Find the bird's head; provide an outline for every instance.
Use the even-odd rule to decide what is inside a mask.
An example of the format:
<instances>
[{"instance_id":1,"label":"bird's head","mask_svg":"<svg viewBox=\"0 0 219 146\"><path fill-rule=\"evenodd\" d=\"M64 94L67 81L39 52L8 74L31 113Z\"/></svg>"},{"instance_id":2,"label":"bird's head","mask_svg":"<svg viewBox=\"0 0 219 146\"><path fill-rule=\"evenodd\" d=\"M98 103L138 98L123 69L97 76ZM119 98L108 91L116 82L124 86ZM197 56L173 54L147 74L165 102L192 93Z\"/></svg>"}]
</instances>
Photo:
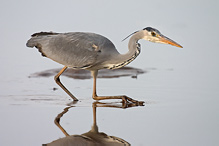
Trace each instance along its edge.
<instances>
[{"instance_id":1,"label":"bird's head","mask_svg":"<svg viewBox=\"0 0 219 146\"><path fill-rule=\"evenodd\" d=\"M168 44L178 47L183 48L182 46L174 41L163 35L156 29L151 27L147 27L142 30L144 35L143 38L144 39L155 43L159 43Z\"/></svg>"},{"instance_id":2,"label":"bird's head","mask_svg":"<svg viewBox=\"0 0 219 146\"><path fill-rule=\"evenodd\" d=\"M183 48L182 46L174 41L163 35L156 29L151 27L147 27L142 30L138 31L137 31L133 33L124 39L124 40L130 36L132 35L134 36L138 36L138 39L142 39L150 41L155 43L159 43L168 44L181 48Z\"/></svg>"}]
</instances>

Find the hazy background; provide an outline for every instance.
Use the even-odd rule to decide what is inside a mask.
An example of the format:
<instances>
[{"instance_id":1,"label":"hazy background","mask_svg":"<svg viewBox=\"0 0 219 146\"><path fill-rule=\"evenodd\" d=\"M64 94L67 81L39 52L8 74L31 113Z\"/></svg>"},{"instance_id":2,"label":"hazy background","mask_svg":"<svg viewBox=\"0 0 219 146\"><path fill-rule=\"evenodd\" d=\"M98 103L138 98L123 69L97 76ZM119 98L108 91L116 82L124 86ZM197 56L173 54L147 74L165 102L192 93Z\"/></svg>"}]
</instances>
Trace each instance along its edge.
<instances>
[{"instance_id":1,"label":"hazy background","mask_svg":"<svg viewBox=\"0 0 219 146\"><path fill-rule=\"evenodd\" d=\"M114 114L130 116L135 114L137 121L132 116L133 125L139 125L141 132L133 131L128 136L127 132L115 132L115 136L122 137L134 145L173 146L178 145L195 146L208 145L215 146L219 144L219 130L218 126L219 116L218 100L219 92L219 66L218 31L219 21L218 17L219 11L219 1L215 0L202 1L198 0L190 0L176 1L170 0L160 1L139 0L131 1L110 1L98 0L86 1L64 0L60 1L44 0L31 1L25 0L9 0L5 1L0 0L0 64L1 68L0 77L0 113L1 119L0 145L38 145L49 142L65 135L60 133L54 134L53 130L59 130L53 127L46 129L48 120L52 126L53 119L64 107L65 102L62 98L68 98L64 92L60 90L54 93L50 89L56 86L52 77L47 79L43 78L29 79L30 74L50 69L62 67L62 66L46 58L41 57L37 50L28 48L25 45L31 34L42 31L66 32L75 31L95 32L108 37L116 46L120 53L126 53L128 40L121 42L121 40L134 31L150 26L156 28L165 35L182 45L184 49L178 49L172 46L152 43L140 40L142 50L139 57L128 66L149 70L149 74L141 75L136 81L129 78L113 79L100 79L99 84L100 95L126 94L145 101L150 101L155 104L139 108L116 112L107 111L100 115ZM68 87L72 87L74 93L91 102L92 81L68 80L68 78L63 78ZM51 96L57 99L57 103L61 102L63 106L56 107L43 101L33 102L35 95L44 97ZM81 113L92 105L88 104L83 108L79 108ZM41 124L29 117L38 116ZM90 129L88 123L88 129L76 132L83 133ZM39 132L39 124L45 131ZM101 123L109 124L106 119ZM113 135L109 129L105 132ZM121 85L113 85L120 82ZM30 127L24 129L24 125ZM73 130L71 134L77 134ZM31 131L31 127L36 130Z\"/></svg>"},{"instance_id":2,"label":"hazy background","mask_svg":"<svg viewBox=\"0 0 219 146\"><path fill-rule=\"evenodd\" d=\"M182 75L192 79L191 73L203 78L213 81L218 73L217 65L218 43L217 39L218 25L217 13L218 1L185 1L140 1L67 1L23 1L25 0L15 1L9 0L7 1L1 1L0 10L1 24L0 22L1 36L1 68L2 66L1 76L4 80L24 73L27 75L33 71L38 71L40 69L56 67L58 65L47 59L40 58L36 51L25 47L25 43L34 32L45 31L65 32L74 31L96 32L105 36L114 42L119 51L123 53L127 51L127 42L121 42L122 39L134 31L150 26L157 28L164 34L178 42L185 48L182 50L177 50L176 48L165 45L155 44L144 41L140 41L142 44L142 54L137 60L132 63L132 66L141 67L172 68L185 70ZM31 70L27 71L19 68L25 66ZM208 72L208 77L204 74Z\"/></svg>"}]
</instances>

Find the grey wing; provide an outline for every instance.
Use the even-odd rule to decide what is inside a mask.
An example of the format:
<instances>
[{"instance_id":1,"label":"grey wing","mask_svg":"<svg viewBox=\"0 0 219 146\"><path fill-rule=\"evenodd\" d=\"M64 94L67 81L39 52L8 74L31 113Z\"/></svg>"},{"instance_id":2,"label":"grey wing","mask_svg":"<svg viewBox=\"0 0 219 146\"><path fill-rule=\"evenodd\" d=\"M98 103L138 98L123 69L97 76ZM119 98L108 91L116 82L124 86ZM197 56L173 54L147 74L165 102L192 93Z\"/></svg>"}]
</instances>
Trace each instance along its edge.
<instances>
[{"instance_id":1,"label":"grey wing","mask_svg":"<svg viewBox=\"0 0 219 146\"><path fill-rule=\"evenodd\" d=\"M57 34L57 33L46 35L36 35L31 38L27 43L28 48L29 47L37 47L42 54L42 55L47 57L57 62L69 67L78 68L88 68L98 64L102 64L100 63L102 62L107 58L103 56L104 52L108 52L110 48L111 52L117 52L114 46L111 41L110 41L106 38L100 35L92 33L72 32L74 33L63 33ZM107 49L108 47L108 51L103 51Z\"/></svg>"}]
</instances>

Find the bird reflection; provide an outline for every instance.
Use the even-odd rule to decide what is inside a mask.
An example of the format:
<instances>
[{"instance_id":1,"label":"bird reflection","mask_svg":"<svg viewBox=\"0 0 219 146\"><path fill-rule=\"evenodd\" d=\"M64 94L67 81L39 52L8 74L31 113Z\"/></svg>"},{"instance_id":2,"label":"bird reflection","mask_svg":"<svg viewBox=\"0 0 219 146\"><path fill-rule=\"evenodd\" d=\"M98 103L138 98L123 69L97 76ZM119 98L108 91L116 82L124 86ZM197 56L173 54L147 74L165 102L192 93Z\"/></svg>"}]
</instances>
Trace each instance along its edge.
<instances>
[{"instance_id":1,"label":"bird reflection","mask_svg":"<svg viewBox=\"0 0 219 146\"><path fill-rule=\"evenodd\" d=\"M99 132L96 119L96 108L99 107L103 107L122 108L128 108L138 106L137 104L133 103L126 105L119 103L109 103L95 102L92 104L93 108L93 124L91 130L87 132L80 135L69 135L66 131L60 124L60 120L63 115L67 113L69 109L73 107L73 106L66 107L62 113L58 114L56 118L55 119L55 123L59 128L65 135L67 137L61 138L59 139L47 144L43 144L43 146L61 146L59 145L66 146L73 146L71 145L78 146L123 146L130 146L130 144L126 141L121 138L114 136L110 136L105 133L101 132Z\"/></svg>"}]
</instances>

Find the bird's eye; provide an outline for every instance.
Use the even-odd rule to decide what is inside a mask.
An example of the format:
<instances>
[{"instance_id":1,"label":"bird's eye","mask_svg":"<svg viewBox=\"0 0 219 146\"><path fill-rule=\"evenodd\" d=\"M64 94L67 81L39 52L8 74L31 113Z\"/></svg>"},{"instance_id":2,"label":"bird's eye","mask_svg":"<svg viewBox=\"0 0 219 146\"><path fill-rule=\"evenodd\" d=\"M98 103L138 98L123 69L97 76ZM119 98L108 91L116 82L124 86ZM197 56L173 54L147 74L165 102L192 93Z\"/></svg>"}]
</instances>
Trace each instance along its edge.
<instances>
[{"instance_id":1,"label":"bird's eye","mask_svg":"<svg viewBox=\"0 0 219 146\"><path fill-rule=\"evenodd\" d=\"M153 36L156 36L156 33L155 32L151 32L152 37Z\"/></svg>"}]
</instances>

